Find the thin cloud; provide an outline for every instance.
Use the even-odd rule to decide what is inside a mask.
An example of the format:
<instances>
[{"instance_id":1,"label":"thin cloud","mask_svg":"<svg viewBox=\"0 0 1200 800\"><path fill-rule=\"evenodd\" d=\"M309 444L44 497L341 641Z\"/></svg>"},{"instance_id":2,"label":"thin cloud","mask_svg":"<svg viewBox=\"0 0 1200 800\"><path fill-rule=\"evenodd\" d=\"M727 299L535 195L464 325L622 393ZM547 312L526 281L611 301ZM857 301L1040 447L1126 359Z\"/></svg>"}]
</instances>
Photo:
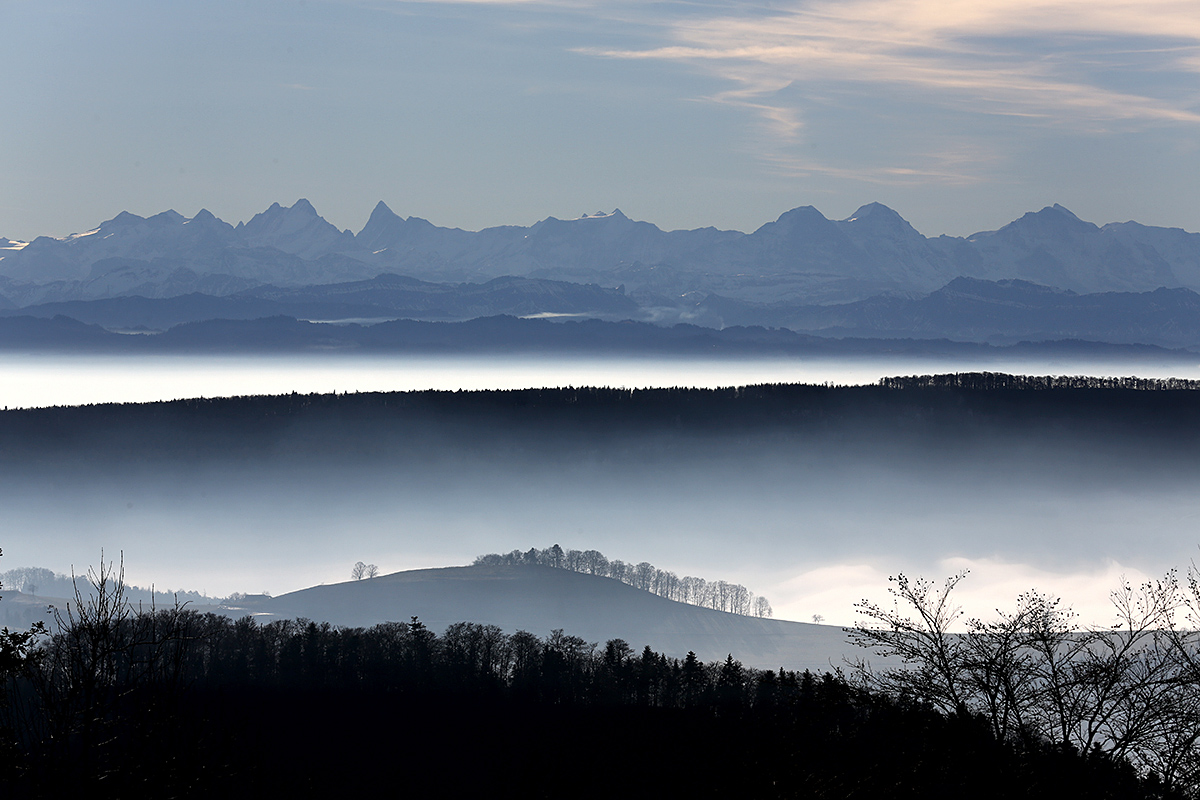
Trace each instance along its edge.
<instances>
[{"instance_id":1,"label":"thin cloud","mask_svg":"<svg viewBox=\"0 0 1200 800\"><path fill-rule=\"evenodd\" d=\"M1183 77L1185 85L1200 69L1200 6L1191 0L1152 0L1134 3L1110 0L820 0L796 3L771 14L731 5L721 15L664 22L666 45L641 49L579 48L577 52L605 58L687 63L735 84L736 88L703 99L750 110L760 118L766 139L761 156L785 171L836 173L836 168L815 165L787 154L787 146L802 139L806 89L837 91L838 86L885 95L903 90L916 101L958 112L1093 132L1132 126L1200 123L1200 106L1195 92L1176 98L1156 90L1165 76ZM884 182L917 178L952 181L972 180L969 171L912 163L857 171L857 177ZM773 96L785 85L798 86L797 96L782 100ZM1115 71L1123 76L1120 89L1107 84Z\"/></svg>"},{"instance_id":2,"label":"thin cloud","mask_svg":"<svg viewBox=\"0 0 1200 800\"><path fill-rule=\"evenodd\" d=\"M902 84L929 91L944 101L967 106L981 112L1061 120L1077 117L1117 120L1136 118L1200 123L1200 114L1194 108L1145 95L1114 90L1060 73L1099 71L1107 66L1102 49L1074 59L1067 47L1069 37L1084 35L1114 37L1111 54L1153 52L1163 57L1160 69L1195 73L1200 52L1200 21L1194 26L1146 14L1157 26L1144 19L1120 29L1113 13L1069 27L1035 26L1031 18L1006 28L986 13L962 14L947 13L934 24L927 12L932 0L893 2L810 4L775 16L748 18L724 17L673 25L670 35L681 43L641 50L589 48L579 52L610 58L680 61L705 65L720 75L768 94L783 81L857 82L877 85ZM1144 48L1130 47L1130 35L1191 40L1187 46L1163 47L1161 41L1147 42ZM1034 58L1025 52L1032 45L1047 51ZM1043 13L1048 23L1057 18Z\"/></svg>"},{"instance_id":3,"label":"thin cloud","mask_svg":"<svg viewBox=\"0 0 1200 800\"><path fill-rule=\"evenodd\" d=\"M975 184L987 179L978 169L946 169L935 166L876 166L842 167L807 160L784 154L763 153L760 158L775 166L778 173L795 177L804 177L819 175L881 185L908 185L933 181L948 184Z\"/></svg>"}]
</instances>

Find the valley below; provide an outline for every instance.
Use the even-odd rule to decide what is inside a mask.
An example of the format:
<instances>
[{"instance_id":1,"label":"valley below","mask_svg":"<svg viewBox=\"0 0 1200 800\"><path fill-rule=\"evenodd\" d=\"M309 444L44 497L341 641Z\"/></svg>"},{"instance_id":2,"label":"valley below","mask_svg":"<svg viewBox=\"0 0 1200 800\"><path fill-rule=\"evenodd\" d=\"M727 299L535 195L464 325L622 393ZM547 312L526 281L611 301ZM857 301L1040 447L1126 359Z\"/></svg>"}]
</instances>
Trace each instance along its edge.
<instances>
[{"instance_id":1,"label":"valley below","mask_svg":"<svg viewBox=\"0 0 1200 800\"><path fill-rule=\"evenodd\" d=\"M1197 393L1190 383L1065 381L1038 386L1035 379L966 377L962 385L915 382L859 386L767 385L725 389L522 389L509 391L305 394L14 410L0 413L0 465L10 536L4 550L8 566L39 565L64 573L94 563L100 548L126 554L132 583L198 589L211 596L269 591L274 595L345 579L354 560L377 562L386 573L467 563L479 553L553 541L663 565L680 574L718 575L770 596L777 618L851 624L854 603L885 590L887 575L899 569L934 576L972 569L962 598L982 614L1031 588L1064 592L1090 623L1108 618L1108 594L1121 575L1150 577L1187 562L1196 544Z\"/></svg>"}]
</instances>

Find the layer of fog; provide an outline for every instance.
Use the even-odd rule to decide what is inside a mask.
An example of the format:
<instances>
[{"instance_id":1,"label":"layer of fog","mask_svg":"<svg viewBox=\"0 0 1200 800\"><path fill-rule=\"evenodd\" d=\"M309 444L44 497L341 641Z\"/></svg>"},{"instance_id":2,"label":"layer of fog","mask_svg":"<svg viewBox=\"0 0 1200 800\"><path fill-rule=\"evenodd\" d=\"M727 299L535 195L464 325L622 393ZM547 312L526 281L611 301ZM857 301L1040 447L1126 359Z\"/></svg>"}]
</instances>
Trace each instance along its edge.
<instances>
[{"instance_id":1,"label":"layer of fog","mask_svg":"<svg viewBox=\"0 0 1200 800\"><path fill-rule=\"evenodd\" d=\"M1200 378L1200 358L1194 363L1139 361L1101 361L1058 357L1038 359L985 358L965 360L903 356L872 358L816 358L564 357L395 356L366 357L331 354L323 356L84 356L4 353L0 355L0 407L14 408L118 402L145 402L185 398L273 394L419 390L500 389L575 386L608 386L634 388L674 386L714 387L793 382L850 385L872 383L885 376L984 370L1035 375L1090 375Z\"/></svg>"},{"instance_id":2,"label":"layer of fog","mask_svg":"<svg viewBox=\"0 0 1200 800\"><path fill-rule=\"evenodd\" d=\"M129 581L224 595L235 591L280 593L320 583L345 581L355 560L378 564L383 572L469 563L477 554L558 543L566 548L598 548L611 558L648 562L677 573L738 582L771 599L779 618L851 624L858 599L886 600L887 576L899 571L940 578L967 567L975 572L960 592L967 612L987 616L1029 588L1062 594L1088 623L1108 621L1107 596L1122 574L1135 581L1189 563L1200 537L1195 467L1094 455L1086 449L980 451L955 457L816 448L801 452L761 439L645 449L641 454L571 451L532 460L496 460L475 454L432 454L426 462L222 463L112 469L100 463L23 477L6 474L0 488L5 524L3 568L34 565L78 573L97 562L101 546L111 557L123 551Z\"/></svg>"}]
</instances>

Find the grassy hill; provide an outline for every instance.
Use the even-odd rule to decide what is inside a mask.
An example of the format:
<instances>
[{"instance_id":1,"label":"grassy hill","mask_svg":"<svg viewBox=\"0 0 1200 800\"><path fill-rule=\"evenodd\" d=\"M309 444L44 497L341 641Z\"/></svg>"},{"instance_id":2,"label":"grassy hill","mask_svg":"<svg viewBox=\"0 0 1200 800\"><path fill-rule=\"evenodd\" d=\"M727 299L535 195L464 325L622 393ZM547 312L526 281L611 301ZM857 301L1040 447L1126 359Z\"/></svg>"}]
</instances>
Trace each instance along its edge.
<instances>
[{"instance_id":1,"label":"grassy hill","mask_svg":"<svg viewBox=\"0 0 1200 800\"><path fill-rule=\"evenodd\" d=\"M313 587L273 598L257 598L225 612L234 616L253 612L261 620L302 617L347 626L367 626L390 620L406 621L415 615L430 628L439 632L452 622L465 621L497 625L509 633L522 629L544 637L556 628L602 645L609 639L622 638L639 651L645 644L672 656L684 656L691 649L704 661L724 659L729 653L746 664L758 668L825 671L841 663L842 655L863 655L847 644L842 629L837 627L742 616L675 602L611 579L541 565L452 567L401 572L366 580Z\"/></svg>"}]
</instances>

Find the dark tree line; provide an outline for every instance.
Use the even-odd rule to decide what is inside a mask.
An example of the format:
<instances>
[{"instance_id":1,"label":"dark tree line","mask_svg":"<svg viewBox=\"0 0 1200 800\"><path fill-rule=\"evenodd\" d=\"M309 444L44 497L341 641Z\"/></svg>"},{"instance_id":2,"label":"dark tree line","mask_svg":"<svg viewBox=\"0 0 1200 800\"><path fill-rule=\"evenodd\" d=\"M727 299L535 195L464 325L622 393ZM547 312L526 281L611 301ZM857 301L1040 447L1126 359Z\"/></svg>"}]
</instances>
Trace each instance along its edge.
<instances>
[{"instance_id":1,"label":"dark tree line","mask_svg":"<svg viewBox=\"0 0 1200 800\"><path fill-rule=\"evenodd\" d=\"M61 574L42 567L19 567L0 572L0 585L31 595L62 598L73 597L77 587L88 593L92 586L86 577ZM125 597L133 602L169 604L177 599L183 602L214 603L222 599L208 596L201 592L140 587L128 584L125 588Z\"/></svg>"},{"instance_id":2,"label":"dark tree line","mask_svg":"<svg viewBox=\"0 0 1200 800\"><path fill-rule=\"evenodd\" d=\"M519 565L538 565L615 579L633 587L676 601L746 616L772 617L773 611L766 598L755 594L740 584L731 584L721 580L709 582L704 579L691 576L678 577L675 573L659 569L647 562L632 564L616 559L610 560L597 550L564 549L557 544L545 549L532 548L527 551L514 550L505 554L489 554L478 556L474 562L474 566Z\"/></svg>"},{"instance_id":3,"label":"dark tree line","mask_svg":"<svg viewBox=\"0 0 1200 800\"><path fill-rule=\"evenodd\" d=\"M1200 389L1200 381L1177 378L1108 377L1090 376L1032 376L985 372L971 373L955 373L900 377L887 377L880 380L878 386L891 389L957 389L995 391L1021 390L1084 389L1088 390L1193 391Z\"/></svg>"},{"instance_id":4,"label":"dark tree line","mask_svg":"<svg viewBox=\"0 0 1200 800\"><path fill-rule=\"evenodd\" d=\"M931 434L943 434L949 442L966 434L991 433L1007 442L1012 436L1040 438L1036 428L1093 441L1099 435L1118 432L1189 457L1200 438L1200 393L1195 382L1165 379L1012 376L992 373L885 378L879 384L864 386L780 384L720 388L628 389L589 387L480 391L375 392L190 399L155 403L0 411L0 463L21 466L73 464L81 452L103 453L102 463L142 465L157 458L220 459L249 456L341 457L402 458L448 450L536 454L540 459L581 441L607 452L624 447L644 447L654 453L683 437L739 437L765 434L805 446L812 435L897 439L927 446Z\"/></svg>"},{"instance_id":5,"label":"dark tree line","mask_svg":"<svg viewBox=\"0 0 1200 800\"><path fill-rule=\"evenodd\" d=\"M900 575L891 578L891 604L859 603L865 622L849 632L857 643L877 653L902 659L907 667L879 672L865 662L855 665L854 683L869 691L911 700L947 714L969 714L986 723L996 738L1023 746L1049 742L1078 752L1104 754L1132 765L1141 775L1187 797L1200 797L1200 575L1194 567L1184 583L1173 573L1136 587L1125 582L1111 594L1115 619L1105 627L1082 627L1061 600L1032 591L1019 596L1015 608L991 620L967 618L953 600L953 590L966 574L961 572L941 585Z\"/></svg>"},{"instance_id":6,"label":"dark tree line","mask_svg":"<svg viewBox=\"0 0 1200 800\"><path fill-rule=\"evenodd\" d=\"M509 635L494 626L458 622L438 636L415 619L362 628L340 628L305 620L260 623L197 613L180 606L135 612L124 598L120 572L104 565L91 575L96 588L59 616L55 635L16 634L19 646L2 662L5 693L0 707L0 788L10 796L60 797L81 791L92 797L311 796L313 792L415 794L448 797L515 794L532 797L686 796L943 798L1044 797L1142 798L1176 796L1143 779L1123 759L1036 740L1011 741L995 736L984 717L962 709L946 714L929 705L856 687L836 675L748 669L731 657L715 664L671 657L615 639L600 646L558 630L543 638L524 631Z\"/></svg>"}]
</instances>

